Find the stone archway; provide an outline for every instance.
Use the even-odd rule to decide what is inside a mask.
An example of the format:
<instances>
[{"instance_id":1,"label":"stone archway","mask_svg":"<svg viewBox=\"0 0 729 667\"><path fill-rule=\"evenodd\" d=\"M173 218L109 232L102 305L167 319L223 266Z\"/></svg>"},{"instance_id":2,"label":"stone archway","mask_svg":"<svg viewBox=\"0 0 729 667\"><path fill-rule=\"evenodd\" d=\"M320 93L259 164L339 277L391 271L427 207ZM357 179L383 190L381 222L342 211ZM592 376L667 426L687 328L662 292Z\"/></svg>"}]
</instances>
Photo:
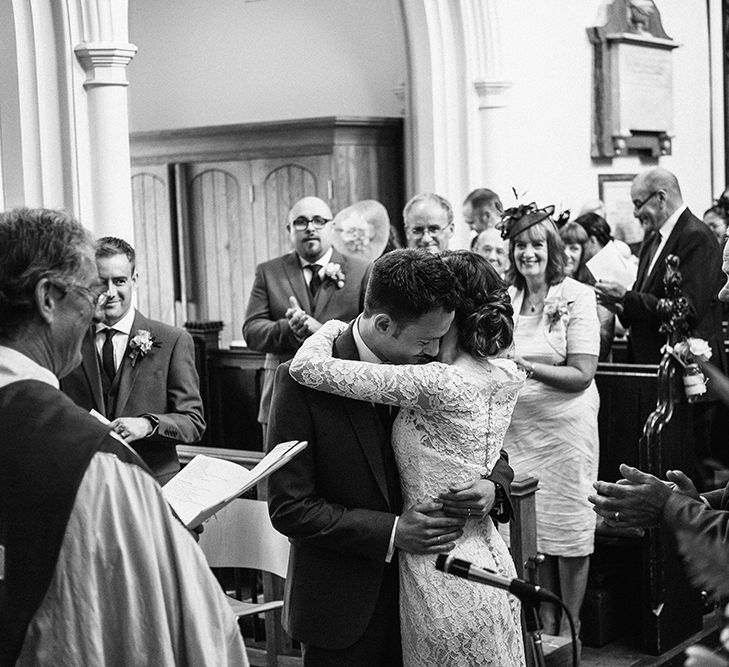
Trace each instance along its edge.
<instances>
[{"instance_id":1,"label":"stone archway","mask_svg":"<svg viewBox=\"0 0 729 667\"><path fill-rule=\"evenodd\" d=\"M503 142L506 119L506 92L512 84L506 80L500 42L500 24L502 17L502 0L400 0L405 29L409 72L407 161L411 170L409 185L411 192L434 191L447 197L458 208L466 193L475 187L486 185L503 188L508 177ZM463 225L457 225L455 243L466 246L469 234Z\"/></svg>"}]
</instances>

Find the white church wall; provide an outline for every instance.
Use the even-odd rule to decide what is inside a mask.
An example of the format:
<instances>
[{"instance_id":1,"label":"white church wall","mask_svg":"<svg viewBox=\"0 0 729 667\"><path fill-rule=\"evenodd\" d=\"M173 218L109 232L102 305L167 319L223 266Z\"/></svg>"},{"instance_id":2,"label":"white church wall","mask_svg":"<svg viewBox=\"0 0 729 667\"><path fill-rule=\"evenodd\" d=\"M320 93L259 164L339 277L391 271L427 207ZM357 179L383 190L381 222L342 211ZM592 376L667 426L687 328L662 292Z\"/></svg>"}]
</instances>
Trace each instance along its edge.
<instances>
[{"instance_id":1,"label":"white church wall","mask_svg":"<svg viewBox=\"0 0 729 667\"><path fill-rule=\"evenodd\" d=\"M509 147L498 183L494 187L507 194L505 204L511 203L510 189L512 185L520 192L527 190L526 199L576 210L584 201L598 197L598 174L626 174L638 172L658 164L675 172L679 177L686 201L699 216L709 204L712 196L712 149L709 59L709 43L705 3L679 0L659 0L664 29L681 46L672 52L674 67L674 127L673 154L656 160L643 160L633 155L595 162L590 159L592 50L584 28L596 24L599 1L569 0L515 0L504 4L504 31L502 37L507 70L514 85L508 93ZM714 168L723 171L723 155L714 156Z\"/></svg>"},{"instance_id":2,"label":"white church wall","mask_svg":"<svg viewBox=\"0 0 729 667\"><path fill-rule=\"evenodd\" d=\"M140 131L326 116L401 116L402 105L392 90L405 79L404 33L397 3L390 0L260 0L252 3L239 0L216 0L212 3L195 0L130 0L130 39L140 50L129 67L130 131Z\"/></svg>"}]
</instances>

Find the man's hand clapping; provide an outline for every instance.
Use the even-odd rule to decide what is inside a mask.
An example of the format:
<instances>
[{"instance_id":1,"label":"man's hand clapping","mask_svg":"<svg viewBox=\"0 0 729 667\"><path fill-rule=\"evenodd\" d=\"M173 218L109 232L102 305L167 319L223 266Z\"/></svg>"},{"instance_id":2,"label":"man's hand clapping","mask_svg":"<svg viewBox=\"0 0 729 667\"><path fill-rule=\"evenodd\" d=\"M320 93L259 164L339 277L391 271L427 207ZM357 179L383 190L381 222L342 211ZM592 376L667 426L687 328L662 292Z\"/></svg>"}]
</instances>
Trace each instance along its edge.
<instances>
[{"instance_id":1,"label":"man's hand clapping","mask_svg":"<svg viewBox=\"0 0 729 667\"><path fill-rule=\"evenodd\" d=\"M305 339L319 329L322 325L319 321L309 315L302 309L294 296L290 296L289 299L290 306L285 313L289 326L297 338L301 340Z\"/></svg>"},{"instance_id":2,"label":"man's hand clapping","mask_svg":"<svg viewBox=\"0 0 729 667\"><path fill-rule=\"evenodd\" d=\"M404 512L400 517L397 524L394 543L397 548L411 553L430 554L447 553L455 547L455 541L462 535L465 518L461 519L443 516L443 505L438 502L431 502L413 505Z\"/></svg>"}]
</instances>

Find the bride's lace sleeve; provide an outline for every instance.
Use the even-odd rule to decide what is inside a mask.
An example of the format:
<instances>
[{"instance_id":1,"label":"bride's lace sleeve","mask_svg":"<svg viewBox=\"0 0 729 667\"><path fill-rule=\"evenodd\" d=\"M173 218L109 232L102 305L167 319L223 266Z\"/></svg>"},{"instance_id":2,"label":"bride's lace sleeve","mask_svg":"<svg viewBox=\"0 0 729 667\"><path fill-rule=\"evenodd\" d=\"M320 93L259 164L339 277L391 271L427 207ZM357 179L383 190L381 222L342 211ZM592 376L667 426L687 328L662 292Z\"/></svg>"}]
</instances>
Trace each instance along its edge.
<instances>
[{"instance_id":1,"label":"bride's lace sleeve","mask_svg":"<svg viewBox=\"0 0 729 667\"><path fill-rule=\"evenodd\" d=\"M300 347L291 363L290 374L297 382L311 388L345 397L385 404L426 409L463 410L468 387L464 387L463 379L453 367L437 362L420 365L401 365L379 364L333 358L332 353L333 342L347 327L344 323L332 320L325 324Z\"/></svg>"}]
</instances>

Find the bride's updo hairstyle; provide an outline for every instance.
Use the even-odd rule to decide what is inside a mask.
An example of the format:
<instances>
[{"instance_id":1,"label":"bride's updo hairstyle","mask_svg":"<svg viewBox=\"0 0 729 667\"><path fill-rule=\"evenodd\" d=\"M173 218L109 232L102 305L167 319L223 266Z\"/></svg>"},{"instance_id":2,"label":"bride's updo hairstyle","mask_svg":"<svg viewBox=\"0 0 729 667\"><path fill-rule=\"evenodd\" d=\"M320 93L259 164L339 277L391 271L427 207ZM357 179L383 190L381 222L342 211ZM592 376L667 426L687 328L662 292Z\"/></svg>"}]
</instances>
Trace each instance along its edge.
<instances>
[{"instance_id":1,"label":"bride's updo hairstyle","mask_svg":"<svg viewBox=\"0 0 729 667\"><path fill-rule=\"evenodd\" d=\"M458 345L463 351L480 358L494 356L511 346L513 341L513 311L506 284L487 259L473 252L465 250L443 251L441 257L455 275L459 296L456 308L454 321L458 330Z\"/></svg>"}]
</instances>

